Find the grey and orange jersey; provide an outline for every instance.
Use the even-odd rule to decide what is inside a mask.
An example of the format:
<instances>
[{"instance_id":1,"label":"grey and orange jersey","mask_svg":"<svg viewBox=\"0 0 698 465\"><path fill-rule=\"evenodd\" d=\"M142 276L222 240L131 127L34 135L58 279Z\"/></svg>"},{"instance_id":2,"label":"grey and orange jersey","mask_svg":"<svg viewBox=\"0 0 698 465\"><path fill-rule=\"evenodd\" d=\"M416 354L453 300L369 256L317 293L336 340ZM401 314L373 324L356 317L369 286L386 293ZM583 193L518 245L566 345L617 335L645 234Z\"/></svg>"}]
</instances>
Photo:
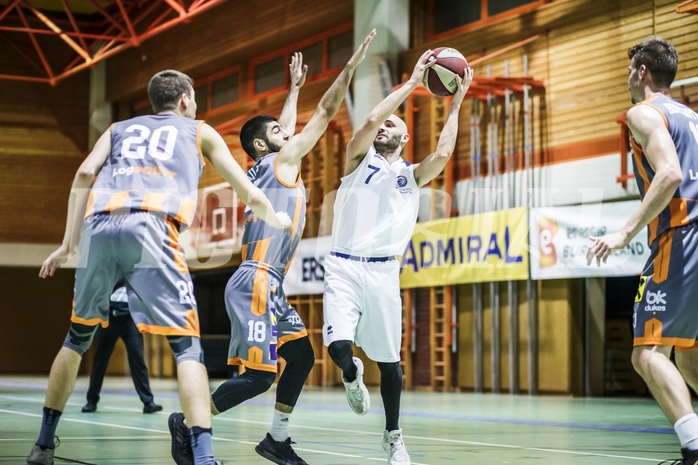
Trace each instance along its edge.
<instances>
[{"instance_id":1,"label":"grey and orange jersey","mask_svg":"<svg viewBox=\"0 0 698 465\"><path fill-rule=\"evenodd\" d=\"M115 123L111 127L111 153L100 171L91 191L85 217L100 213L124 210L139 210L159 212L171 217L184 227L189 226L195 213L199 180L203 170L204 162L201 151L199 133L203 122L172 114L163 114L138 117Z\"/></svg>"},{"instance_id":2,"label":"grey and orange jersey","mask_svg":"<svg viewBox=\"0 0 698 465\"><path fill-rule=\"evenodd\" d=\"M698 114L686 106L666 96L657 94L637 104L646 105L657 110L662 116L675 146L684 178L666 208L654 219L648 225L648 236L650 245L663 232L669 229L695 222L698 218ZM635 176L640 193L643 198L655 176L655 172L649 163L641 147L631 137L631 144L634 152L633 165Z\"/></svg>"},{"instance_id":3,"label":"grey and orange jersey","mask_svg":"<svg viewBox=\"0 0 698 465\"><path fill-rule=\"evenodd\" d=\"M306 198L305 188L299 174L298 180L293 184L288 184L279 179L276 168L279 153L271 153L257 160L256 164L246 174L254 185L261 189L268 198L276 211L282 211L288 213L293 222L291 231L274 228L261 220L248 208L244 211L244 229L242 241L242 260L257 262L264 267L275 269L280 276L284 276L294 256L304 228L305 222Z\"/></svg>"}]
</instances>

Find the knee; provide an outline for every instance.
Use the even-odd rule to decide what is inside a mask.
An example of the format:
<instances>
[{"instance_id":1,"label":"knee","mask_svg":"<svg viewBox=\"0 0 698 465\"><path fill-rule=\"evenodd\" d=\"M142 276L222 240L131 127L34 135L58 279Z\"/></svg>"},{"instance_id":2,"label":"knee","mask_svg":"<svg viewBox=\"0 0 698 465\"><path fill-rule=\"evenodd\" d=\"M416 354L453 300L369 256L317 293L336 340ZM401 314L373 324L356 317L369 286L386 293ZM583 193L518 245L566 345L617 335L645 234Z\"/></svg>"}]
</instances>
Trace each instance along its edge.
<instances>
[{"instance_id":1,"label":"knee","mask_svg":"<svg viewBox=\"0 0 698 465\"><path fill-rule=\"evenodd\" d=\"M175 357L177 365L178 364L186 360L192 360L200 363L204 363L203 354L200 339L192 336L166 336Z\"/></svg>"},{"instance_id":2,"label":"knee","mask_svg":"<svg viewBox=\"0 0 698 465\"><path fill-rule=\"evenodd\" d=\"M72 323L68 333L64 341L63 346L68 348L78 353L82 357L89 348L91 344L98 326L88 326L76 323Z\"/></svg>"},{"instance_id":3,"label":"knee","mask_svg":"<svg viewBox=\"0 0 698 465\"><path fill-rule=\"evenodd\" d=\"M293 365L298 371L309 373L312 368L313 368L315 361L314 351L307 337L304 337L297 340L291 341L283 345L279 350L279 355L286 360L287 364Z\"/></svg>"},{"instance_id":4,"label":"knee","mask_svg":"<svg viewBox=\"0 0 698 465\"><path fill-rule=\"evenodd\" d=\"M352 355L352 342L347 340L333 341L328 347L328 352L330 356L333 360L339 360Z\"/></svg>"},{"instance_id":5,"label":"knee","mask_svg":"<svg viewBox=\"0 0 698 465\"><path fill-rule=\"evenodd\" d=\"M382 377L393 377L401 379L403 374L400 366L399 362L378 362L377 364L381 373Z\"/></svg>"}]
</instances>

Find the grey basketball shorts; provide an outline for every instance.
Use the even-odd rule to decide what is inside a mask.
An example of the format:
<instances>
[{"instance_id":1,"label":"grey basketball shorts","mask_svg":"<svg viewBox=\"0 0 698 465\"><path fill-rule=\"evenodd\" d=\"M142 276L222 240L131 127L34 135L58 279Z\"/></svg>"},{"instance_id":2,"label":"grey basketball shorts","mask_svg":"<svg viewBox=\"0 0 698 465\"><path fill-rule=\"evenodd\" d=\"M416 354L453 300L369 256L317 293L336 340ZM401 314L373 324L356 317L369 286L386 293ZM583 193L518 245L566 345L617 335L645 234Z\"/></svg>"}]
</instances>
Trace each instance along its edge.
<instances>
[{"instance_id":1,"label":"grey basketball shorts","mask_svg":"<svg viewBox=\"0 0 698 465\"><path fill-rule=\"evenodd\" d=\"M140 331L163 335L199 337L199 322L192 282L179 241L179 233L175 224L162 215L141 211L121 214L99 214L88 217L83 221L79 262L76 271L74 306L71 321L91 326L108 323L110 296L117 281L123 277L127 281L128 302L132 317Z\"/></svg>"},{"instance_id":2,"label":"grey basketball shorts","mask_svg":"<svg viewBox=\"0 0 698 465\"><path fill-rule=\"evenodd\" d=\"M286 342L308 336L303 322L297 312L287 301L282 286L282 281L277 272L260 263L247 261L241 264L239 268L228 281L225 292L226 307L231 324L231 335L228 364L232 365L241 364L246 367L269 372L277 372L277 350Z\"/></svg>"},{"instance_id":3,"label":"grey basketball shorts","mask_svg":"<svg viewBox=\"0 0 698 465\"><path fill-rule=\"evenodd\" d=\"M698 322L695 311L695 297L698 293L698 224L694 222L687 225L669 229L660 235L652 244L650 257L641 276L634 306L633 326L634 330L634 346L651 345L676 346L677 350L693 348L698 337Z\"/></svg>"}]
</instances>

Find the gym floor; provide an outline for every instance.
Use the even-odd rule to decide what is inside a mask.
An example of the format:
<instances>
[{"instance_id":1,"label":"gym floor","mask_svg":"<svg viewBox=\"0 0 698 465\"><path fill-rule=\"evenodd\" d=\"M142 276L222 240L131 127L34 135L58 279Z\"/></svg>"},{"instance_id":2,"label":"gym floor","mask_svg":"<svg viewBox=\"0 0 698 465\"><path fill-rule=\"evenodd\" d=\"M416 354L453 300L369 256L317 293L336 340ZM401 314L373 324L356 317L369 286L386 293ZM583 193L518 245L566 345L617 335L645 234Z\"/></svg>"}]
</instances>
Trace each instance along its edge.
<instances>
[{"instance_id":1,"label":"gym floor","mask_svg":"<svg viewBox=\"0 0 698 465\"><path fill-rule=\"evenodd\" d=\"M417 392L407 391L403 394L401 424L413 465L507 464L528 465L566 464L623 465L655 463L679 457L679 444L669 423L653 400L648 398L574 398L570 397ZM129 377L106 377L97 413L81 413L89 378L80 377L57 429L61 444L56 450L55 464L112 464L117 465L172 464L167 420L169 413L179 409L176 383L172 380L151 379L156 402L164 406L164 412L144 414ZM347 406L343 389L306 387L292 417L290 431L296 452L311 465L341 465L388 462L380 444L384 421L378 387L368 386L372 396L372 408L366 416L356 416ZM2 376L0 380L0 464L22 465L38 434L47 377ZM271 464L256 454L254 448L268 430L274 403L274 389L213 419L215 457L227 464ZM210 384L213 389L223 381L213 379Z\"/></svg>"}]
</instances>

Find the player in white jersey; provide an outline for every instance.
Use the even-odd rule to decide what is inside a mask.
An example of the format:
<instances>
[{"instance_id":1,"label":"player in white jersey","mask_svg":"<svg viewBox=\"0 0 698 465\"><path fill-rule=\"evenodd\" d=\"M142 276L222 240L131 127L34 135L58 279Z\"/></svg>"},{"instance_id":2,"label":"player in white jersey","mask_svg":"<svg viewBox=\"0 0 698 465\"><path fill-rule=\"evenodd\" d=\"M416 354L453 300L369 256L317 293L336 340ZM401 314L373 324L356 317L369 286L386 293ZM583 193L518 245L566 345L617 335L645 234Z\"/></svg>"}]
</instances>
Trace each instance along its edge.
<instances>
[{"instance_id":1,"label":"player in white jersey","mask_svg":"<svg viewBox=\"0 0 698 465\"><path fill-rule=\"evenodd\" d=\"M129 310L141 332L166 335L175 356L181 405L188 417L195 465L214 465L208 380L200 344L198 317L191 279L178 238L180 229L190 224L196 199L196 191L205 156L242 198L264 221L281 230L291 227L291 220L285 212L276 213L267 197L252 184L232 157L224 139L208 124L194 120L197 109L192 79L179 71L165 70L152 77L147 92L156 116L143 116L115 124L104 132L78 170L73 181L63 242L43 263L40 272L42 279L51 276L80 247L80 262L76 270L75 291L70 329L51 369L39 436L26 461L27 465L50 465L54 463L55 433L61 415L74 386L82 356L89 347L98 325L109 321L109 298L117 281L125 279L129 298Z\"/></svg>"},{"instance_id":2,"label":"player in white jersey","mask_svg":"<svg viewBox=\"0 0 698 465\"><path fill-rule=\"evenodd\" d=\"M369 407L369 394L363 382L363 365L360 359L353 357L352 342L361 346L369 358L377 362L381 373L380 389L385 411L386 423L382 444L388 455L388 464L410 464L410 458L405 448L398 422L402 382L400 359L402 308L399 287L399 263L395 256L402 254L410 238L417 219L419 188L432 180L443 170L455 147L461 103L472 80L472 70L468 68L451 102L445 124L435 151L418 164L411 165L401 158L401 152L409 139L406 124L393 113L420 83L424 72L434 63L433 52L429 49L419 59L409 80L387 97L373 109L347 146L345 170L335 203L331 253L325 259L324 325L323 329L324 341L334 362L340 367L349 404L356 414L365 414Z\"/></svg>"}]
</instances>

